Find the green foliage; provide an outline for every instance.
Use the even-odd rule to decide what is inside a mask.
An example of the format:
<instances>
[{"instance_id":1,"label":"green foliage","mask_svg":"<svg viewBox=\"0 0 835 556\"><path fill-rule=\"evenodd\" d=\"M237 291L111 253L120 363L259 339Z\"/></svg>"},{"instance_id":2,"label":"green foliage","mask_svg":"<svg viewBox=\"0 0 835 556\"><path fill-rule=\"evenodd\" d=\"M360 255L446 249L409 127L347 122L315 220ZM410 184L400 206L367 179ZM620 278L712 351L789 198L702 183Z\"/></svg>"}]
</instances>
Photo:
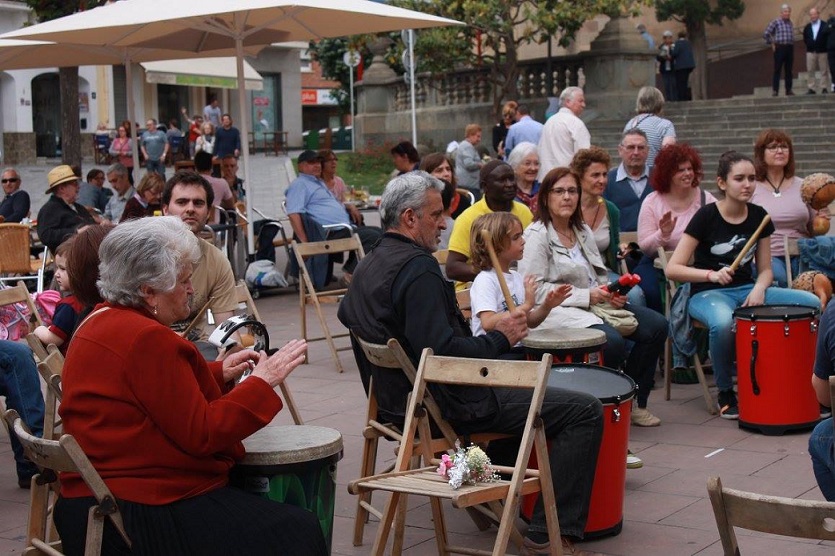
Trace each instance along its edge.
<instances>
[{"instance_id":1,"label":"green foliage","mask_svg":"<svg viewBox=\"0 0 835 556\"><path fill-rule=\"evenodd\" d=\"M26 4L35 11L40 21L46 21L72 14L76 12L92 8L104 4L104 0L26 0Z\"/></svg>"},{"instance_id":2,"label":"green foliage","mask_svg":"<svg viewBox=\"0 0 835 556\"><path fill-rule=\"evenodd\" d=\"M719 0L715 3L702 0L655 0L656 18L660 21L666 21L671 19L684 23L688 28L697 27L699 23L710 25L721 25L723 19L734 20L742 16L745 9L745 3L741 0Z\"/></svg>"},{"instance_id":3,"label":"green foliage","mask_svg":"<svg viewBox=\"0 0 835 556\"><path fill-rule=\"evenodd\" d=\"M381 144L375 144L369 143L355 152L343 152L338 154L339 160L337 172L349 186L357 188L368 187L371 194L377 195L382 193L383 188L390 179L391 173L394 169L390 152L395 143L389 142Z\"/></svg>"}]
</instances>

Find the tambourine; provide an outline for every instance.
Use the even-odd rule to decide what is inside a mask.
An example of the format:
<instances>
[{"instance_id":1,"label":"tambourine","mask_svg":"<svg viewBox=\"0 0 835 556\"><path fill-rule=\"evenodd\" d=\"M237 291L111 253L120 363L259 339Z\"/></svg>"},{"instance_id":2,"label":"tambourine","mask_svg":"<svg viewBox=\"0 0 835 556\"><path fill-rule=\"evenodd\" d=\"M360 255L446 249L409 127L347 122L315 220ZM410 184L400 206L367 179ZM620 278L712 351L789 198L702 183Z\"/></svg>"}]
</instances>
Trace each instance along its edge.
<instances>
[{"instance_id":1,"label":"tambourine","mask_svg":"<svg viewBox=\"0 0 835 556\"><path fill-rule=\"evenodd\" d=\"M237 331L241 339L240 344L244 347L250 348L257 352L264 351L270 353L269 336L266 326L249 315L232 316L219 325L208 338L208 342L220 349L230 349L240 343L232 336ZM252 373L251 367L241 375L237 382L242 381ZM251 343L247 342L251 339Z\"/></svg>"}]
</instances>

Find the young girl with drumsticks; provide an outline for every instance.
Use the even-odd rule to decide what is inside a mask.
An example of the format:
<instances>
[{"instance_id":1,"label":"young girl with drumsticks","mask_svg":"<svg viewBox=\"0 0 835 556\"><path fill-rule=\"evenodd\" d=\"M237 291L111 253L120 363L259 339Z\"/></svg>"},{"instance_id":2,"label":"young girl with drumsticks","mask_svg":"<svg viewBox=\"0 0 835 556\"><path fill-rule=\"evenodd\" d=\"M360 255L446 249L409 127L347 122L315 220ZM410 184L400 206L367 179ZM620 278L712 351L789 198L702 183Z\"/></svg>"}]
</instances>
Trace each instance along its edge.
<instances>
[{"instance_id":1,"label":"young girl with drumsticks","mask_svg":"<svg viewBox=\"0 0 835 556\"><path fill-rule=\"evenodd\" d=\"M720 156L717 174L717 185L726 197L717 203L705 205L693 216L667 266L666 275L672 280L691 283L691 294L688 307L689 315L709 328L709 349L716 384L719 390L718 401L720 416L726 419L739 419L739 411L732 378L735 358L735 337L732 331L734 309L741 307L764 305L801 305L819 308L819 300L811 293L773 287L769 236L775 231L764 208L749 202L755 189L756 176L753 161L734 150ZM752 271L752 260L760 271L755 280ZM692 257L693 266L687 266Z\"/></svg>"},{"instance_id":2,"label":"young girl with drumsticks","mask_svg":"<svg viewBox=\"0 0 835 556\"><path fill-rule=\"evenodd\" d=\"M533 328L541 324L553 308L561 304L571 293L571 285L563 284L549 292L542 304L534 306L537 288L535 277L529 276L523 278L517 271L509 269L512 264L522 259L525 241L522 236L523 232L521 222L515 215L505 212L496 212L480 216L474 221L471 231L471 254L473 266L481 271L473 282L470 292L472 312L471 328L474 336L482 335L494 329L503 312L508 311L508 306L500 282L499 275L494 267L483 232L487 232L513 303L527 313L527 322L529 327Z\"/></svg>"}]
</instances>

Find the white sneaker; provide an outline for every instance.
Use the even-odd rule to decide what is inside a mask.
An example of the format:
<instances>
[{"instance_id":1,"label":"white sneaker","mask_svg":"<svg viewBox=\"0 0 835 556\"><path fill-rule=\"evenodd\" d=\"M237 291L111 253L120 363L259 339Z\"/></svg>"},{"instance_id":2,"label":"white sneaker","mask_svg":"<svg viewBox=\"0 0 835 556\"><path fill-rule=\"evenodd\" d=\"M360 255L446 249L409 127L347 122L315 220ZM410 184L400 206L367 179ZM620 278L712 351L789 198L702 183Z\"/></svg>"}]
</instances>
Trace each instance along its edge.
<instances>
[{"instance_id":1,"label":"white sneaker","mask_svg":"<svg viewBox=\"0 0 835 556\"><path fill-rule=\"evenodd\" d=\"M660 419L652 414L645 408L640 408L636 406L632 408L631 423L634 425L644 427L651 427L658 426L662 423Z\"/></svg>"},{"instance_id":2,"label":"white sneaker","mask_svg":"<svg viewBox=\"0 0 835 556\"><path fill-rule=\"evenodd\" d=\"M637 456L632 453L631 450L628 450L626 461L626 465L627 469L638 469L643 467L643 461Z\"/></svg>"}]
</instances>

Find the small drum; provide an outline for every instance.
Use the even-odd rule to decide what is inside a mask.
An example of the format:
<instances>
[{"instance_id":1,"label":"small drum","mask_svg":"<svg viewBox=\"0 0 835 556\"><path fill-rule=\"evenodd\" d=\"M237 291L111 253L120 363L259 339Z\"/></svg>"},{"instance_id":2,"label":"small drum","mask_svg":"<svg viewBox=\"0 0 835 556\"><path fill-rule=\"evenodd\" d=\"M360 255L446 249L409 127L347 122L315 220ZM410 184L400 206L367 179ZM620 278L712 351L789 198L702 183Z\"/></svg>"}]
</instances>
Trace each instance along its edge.
<instances>
[{"instance_id":1,"label":"small drum","mask_svg":"<svg viewBox=\"0 0 835 556\"><path fill-rule=\"evenodd\" d=\"M635 394L637 387L633 380L622 372L592 365L554 365L548 381L549 386L588 393L598 398L603 405L604 429L596 467L588 518L585 530L585 539L619 534L622 528L625 491L626 465L632 406L631 401ZM538 493L524 496L521 511L523 516L530 520ZM532 465L536 461L532 454Z\"/></svg>"},{"instance_id":2,"label":"small drum","mask_svg":"<svg viewBox=\"0 0 835 556\"><path fill-rule=\"evenodd\" d=\"M549 328L532 330L521 342L531 360L540 360L545 353L551 353L556 360L573 362L578 363L590 363L603 364L602 349L606 342L606 337L603 331L591 328Z\"/></svg>"},{"instance_id":3,"label":"small drum","mask_svg":"<svg viewBox=\"0 0 835 556\"><path fill-rule=\"evenodd\" d=\"M323 427L300 425L272 426L260 430L243 441L247 454L230 472L230 484L250 492L257 493L266 498L304 508L315 514L318 518L329 549L332 541L336 488L336 474L337 462L342 458L343 446L341 434L336 430Z\"/></svg>"},{"instance_id":4,"label":"small drum","mask_svg":"<svg viewBox=\"0 0 835 556\"><path fill-rule=\"evenodd\" d=\"M739 403L739 427L756 430L767 435L781 435L790 430L811 428L819 421L819 404L810 382L815 358L819 309L801 306L775 305L740 308L734 311L736 334L737 380Z\"/></svg>"}]
</instances>

